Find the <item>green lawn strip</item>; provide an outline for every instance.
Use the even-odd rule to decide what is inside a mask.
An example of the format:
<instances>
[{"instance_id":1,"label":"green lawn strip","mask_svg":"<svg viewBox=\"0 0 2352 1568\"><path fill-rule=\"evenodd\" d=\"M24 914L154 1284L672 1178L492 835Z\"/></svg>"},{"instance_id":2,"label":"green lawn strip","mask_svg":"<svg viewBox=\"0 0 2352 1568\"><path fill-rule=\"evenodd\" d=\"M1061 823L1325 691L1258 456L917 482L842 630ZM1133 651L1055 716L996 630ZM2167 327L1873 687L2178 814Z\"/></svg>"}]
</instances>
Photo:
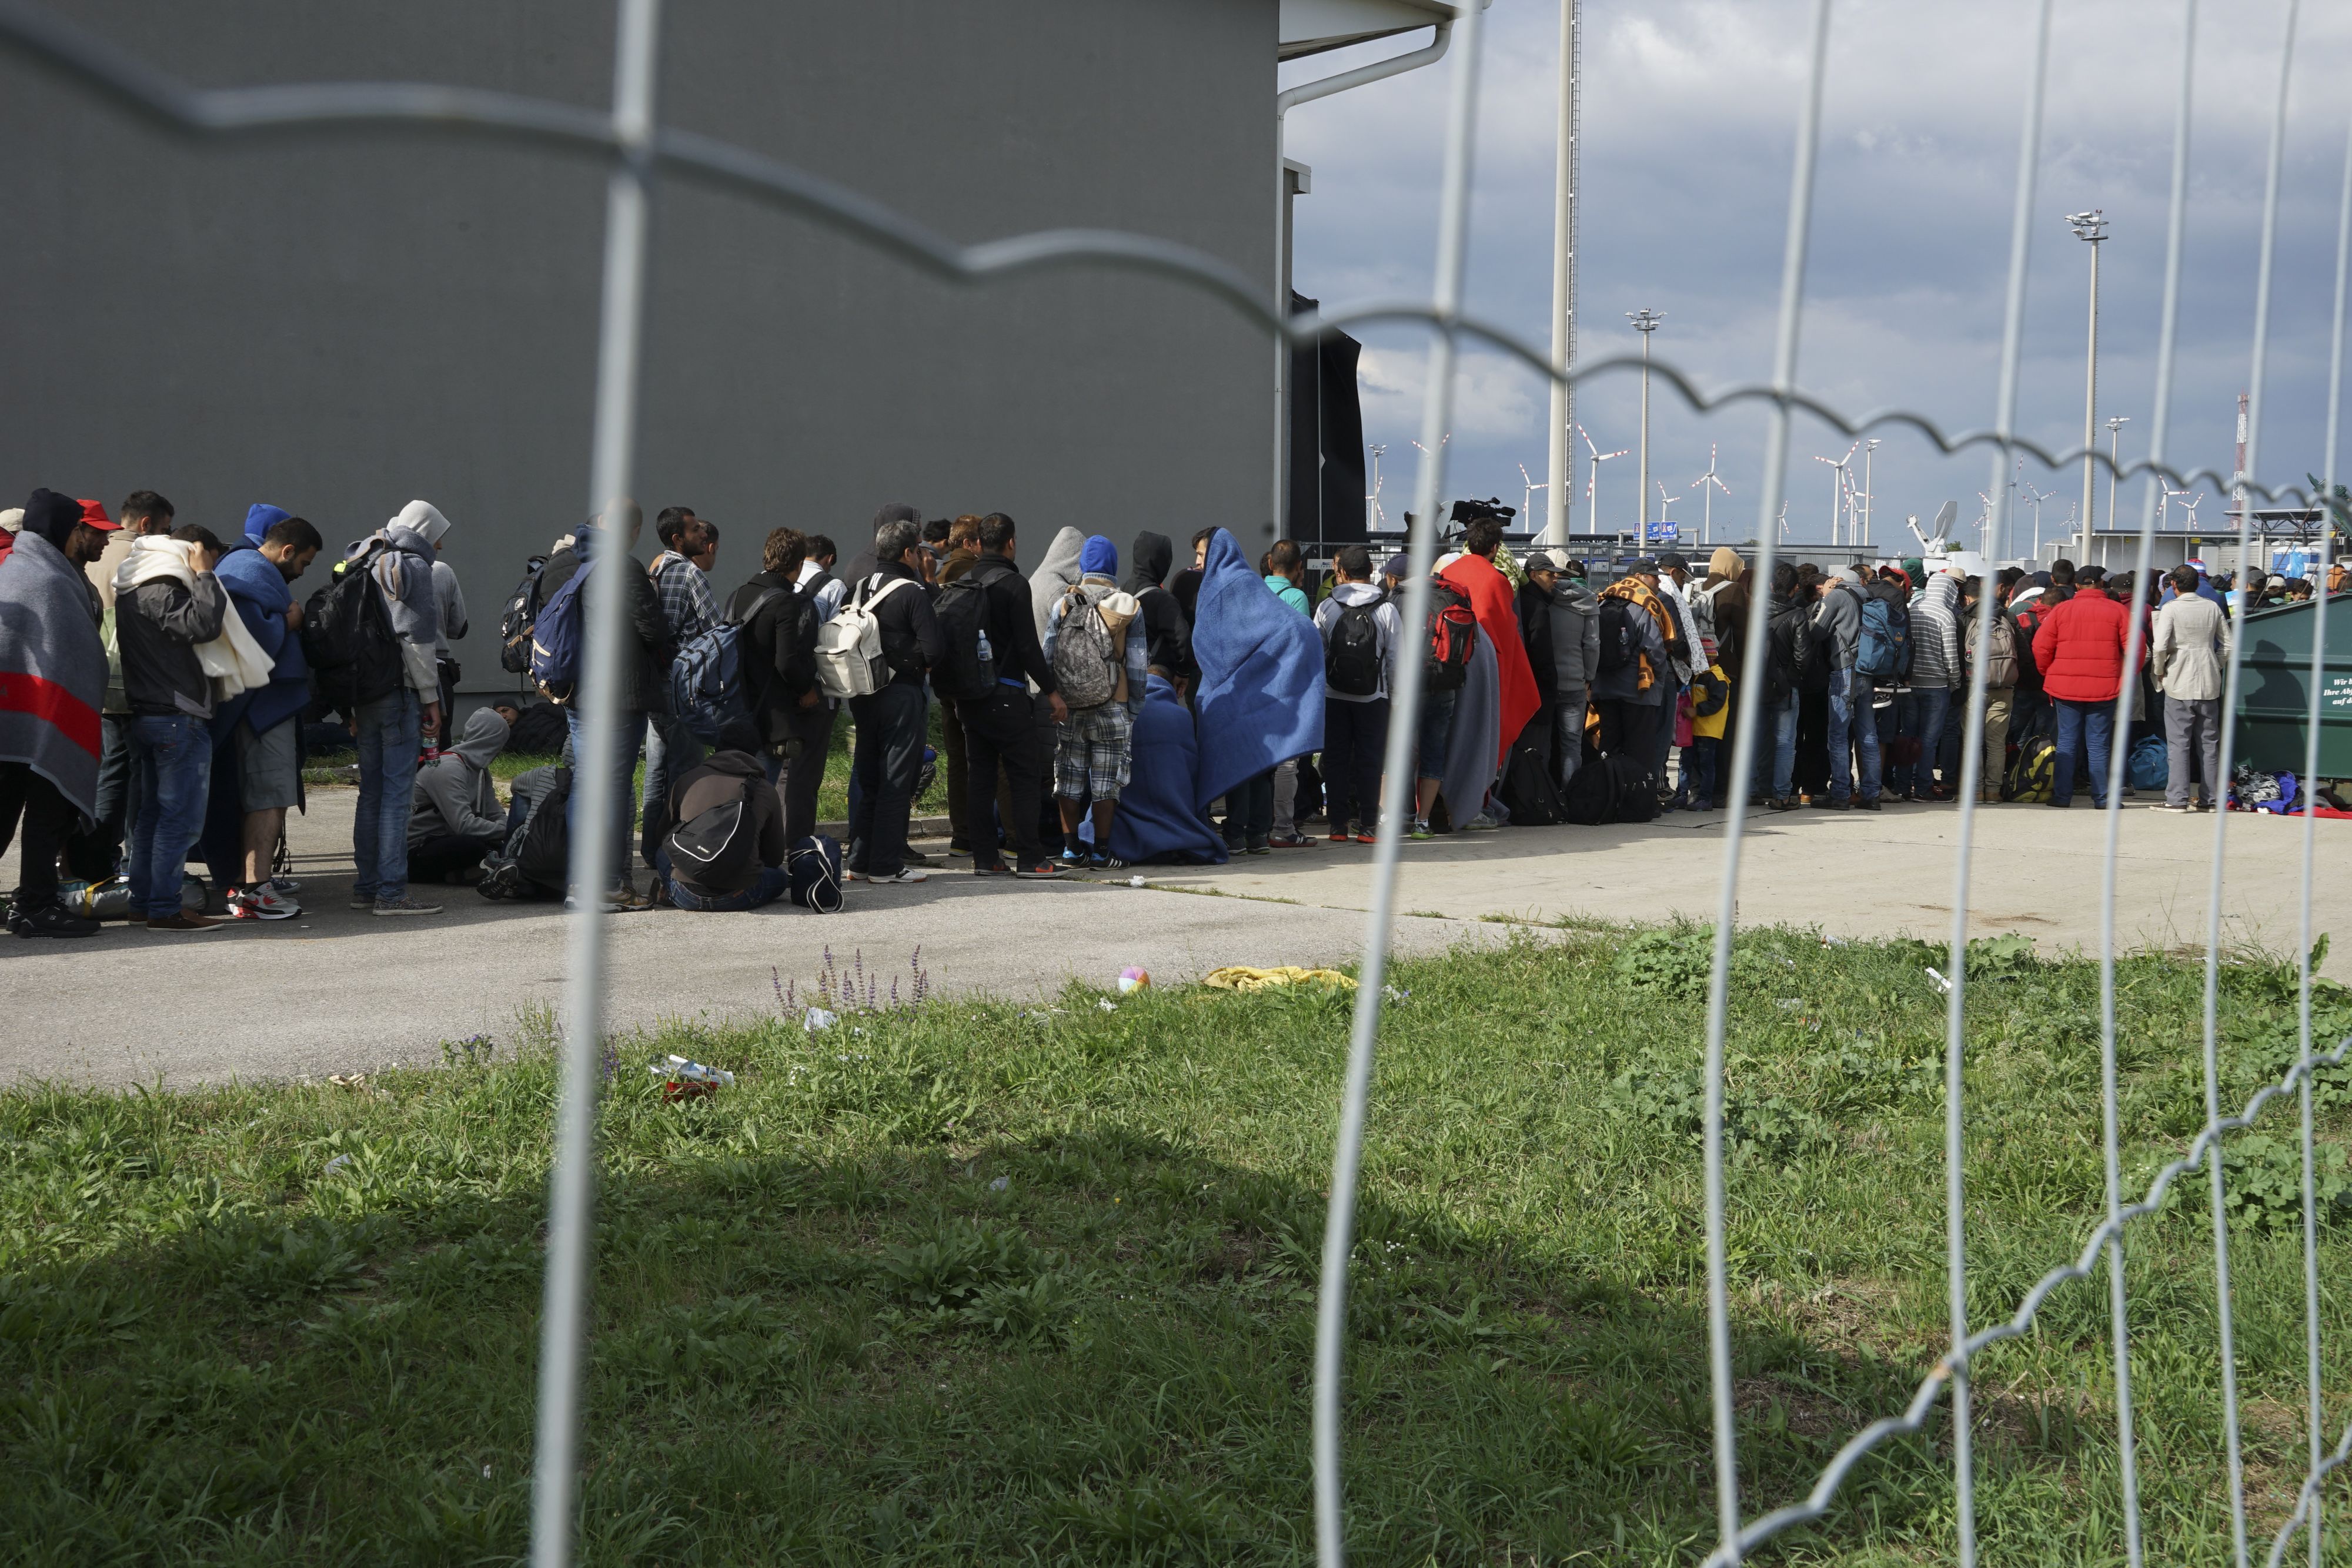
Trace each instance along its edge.
<instances>
[{"instance_id":1,"label":"green lawn strip","mask_svg":"<svg viewBox=\"0 0 2352 1568\"><path fill-rule=\"evenodd\" d=\"M1315 1278L1348 1004L1320 992L1103 994L1074 986L1049 1008L940 998L807 1032L795 1020L713 1033L679 1027L624 1040L605 1107L593 1365L585 1389L583 1562L1305 1562L1312 1555L1307 1412ZM0 1427L15 1479L0 1504L0 1558L33 1563L505 1562L525 1545L546 1153L556 1069L539 1019L495 1045L453 1044L446 1070L394 1071L360 1082L123 1094L26 1086L0 1099ZM1706 941L1691 930L1538 934L1392 968L1351 1303L1348 1479L1355 1562L1695 1562L1712 1530L1698 1137ZM1795 1499L1853 1430L1899 1407L1943 1347L1942 1030L1931 949L1759 931L1738 942L1727 1097L1742 1480L1750 1515ZM2008 1314L2042 1270L2074 1253L2101 1211L2095 968L2039 962L2012 945L1988 948L1969 1000L1970 1298L1979 1324ZM2032 1336L1985 1354L1977 1385L1979 1527L1989 1564L2121 1560L2105 1281L2060 1290ZM2229 1539L2202 1176L2132 1233L2133 1338L2144 1507L2166 1560L2213 1560ZM2291 1102L2238 1141L2232 1246L2252 1518L2266 1540L2301 1477L2301 1271ZM2119 966L2127 1172L2139 1185L2201 1121L2197 968L2147 956ZM1906 1562L1948 1558L1954 1502L1942 1420L1862 1465L1825 1524L1791 1537L1782 1562ZM2292 966L2231 965L2221 1009L2231 1106L2292 1058ZM708 1100L667 1102L645 1064L669 1050L734 1070L739 1082ZM2333 1191L2352 1128L2352 1074L2324 1073L2319 1098ZM2347 1231L2321 1233L2326 1308L2340 1324ZM2351 1391L2339 1334L2326 1348L2332 1409ZM2330 989L2322 1030L2352 1029L2352 1005Z\"/></svg>"}]
</instances>

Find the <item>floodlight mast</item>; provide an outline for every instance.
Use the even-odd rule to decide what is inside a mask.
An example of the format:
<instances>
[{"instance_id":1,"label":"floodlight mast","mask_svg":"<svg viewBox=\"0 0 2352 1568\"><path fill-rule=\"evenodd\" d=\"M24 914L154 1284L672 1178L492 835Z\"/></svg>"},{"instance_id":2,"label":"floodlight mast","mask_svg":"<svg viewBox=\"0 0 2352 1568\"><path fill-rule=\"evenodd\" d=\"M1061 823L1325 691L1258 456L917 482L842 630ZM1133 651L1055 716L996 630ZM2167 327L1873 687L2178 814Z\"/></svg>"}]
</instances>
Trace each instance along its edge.
<instances>
[{"instance_id":1,"label":"floodlight mast","mask_svg":"<svg viewBox=\"0 0 2352 1568\"><path fill-rule=\"evenodd\" d=\"M1650 385L1648 366L1652 336L1665 319L1664 314L1645 308L1636 312L1626 312L1627 319L1641 336L1643 357L1642 397L1639 449L1640 488L1637 497L1637 528L1646 520L1646 499L1650 482Z\"/></svg>"},{"instance_id":2,"label":"floodlight mast","mask_svg":"<svg viewBox=\"0 0 2352 1568\"><path fill-rule=\"evenodd\" d=\"M2098 329L2099 246L2106 237L2107 224L2101 208L2068 214L2066 220L2077 238L2089 246L2091 256L2086 361L2084 475L2077 555L2085 563L2090 559L2090 531L2095 513L2095 465L2091 454L2095 450L2096 428L2095 399Z\"/></svg>"},{"instance_id":3,"label":"floodlight mast","mask_svg":"<svg viewBox=\"0 0 2352 1568\"><path fill-rule=\"evenodd\" d=\"M2115 526L2116 496L2119 486L2115 476L2119 452L2119 432L2122 425L2130 422L2127 416L2114 416L2105 422L2111 437L2109 494L2109 505L2107 510L2107 529L2112 532Z\"/></svg>"},{"instance_id":4,"label":"floodlight mast","mask_svg":"<svg viewBox=\"0 0 2352 1568\"><path fill-rule=\"evenodd\" d=\"M1552 367L1564 376L1575 359L1576 206L1580 75L1580 0L1560 0L1553 275ZM1572 530L1570 432L1574 427L1574 386L1564 379L1552 381L1549 390L1549 423L1547 464L1548 517L1542 538L1547 544L1565 545Z\"/></svg>"}]
</instances>

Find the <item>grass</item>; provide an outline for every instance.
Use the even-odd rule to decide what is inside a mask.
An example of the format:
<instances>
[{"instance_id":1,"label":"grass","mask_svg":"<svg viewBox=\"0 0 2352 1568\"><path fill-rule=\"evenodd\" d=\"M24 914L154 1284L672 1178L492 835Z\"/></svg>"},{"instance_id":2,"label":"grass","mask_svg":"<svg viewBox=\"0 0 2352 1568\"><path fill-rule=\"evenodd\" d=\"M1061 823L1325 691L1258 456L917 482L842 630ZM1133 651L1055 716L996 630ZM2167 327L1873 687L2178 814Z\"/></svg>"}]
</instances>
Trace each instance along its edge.
<instances>
[{"instance_id":1,"label":"grass","mask_svg":"<svg viewBox=\"0 0 2352 1568\"><path fill-rule=\"evenodd\" d=\"M820 821L841 821L847 817L847 794L854 727L844 716L835 725L824 780L820 788L817 810ZM912 806L915 816L946 812L946 775L941 709L935 704L931 706L929 743L940 751L938 771L930 789L916 800ZM524 771L562 762L562 756L507 751L492 760L491 773L498 785L504 786ZM352 781L344 769L323 764L306 770L306 781L313 785L342 785ZM634 772L633 798L641 798L644 770L642 760Z\"/></svg>"},{"instance_id":2,"label":"grass","mask_svg":"<svg viewBox=\"0 0 2352 1568\"><path fill-rule=\"evenodd\" d=\"M1312 1556L1307 1407L1315 1276L1348 1004L1320 992L1068 991L1050 1009L955 998L892 1009L893 977L872 977L877 1008L812 1035L792 1018L723 1034L674 1029L622 1042L600 1129L604 1159L583 1445L583 1560L593 1563L1301 1563ZM0 1429L16 1481L0 1497L0 1558L41 1563L503 1563L524 1546L545 1160L555 1075L542 1023L364 1082L123 1094L26 1086L0 1094ZM1396 966L1366 1168L1346 1408L1351 1551L1360 1563L1695 1563L1711 1531L1698 1129L1703 932L1554 933ZM1942 1000L1920 971L1931 950L1762 931L1738 943L1727 1098L1742 1489L1751 1514L1797 1498L1847 1434L1900 1406L1943 1346ZM2080 1242L2101 1211L2095 971L2012 939L1983 948L1969 1037L1970 1311L1989 1322ZM1988 1564L2118 1563L2122 1556L2103 1283L2062 1288L2030 1337L1990 1351L1978 1366L1979 1524ZM2210 1241L2200 1176L2132 1234L2131 1288L2143 1494L2157 1562L2227 1560ZM2233 1263L2253 1525L2265 1542L2301 1473L2301 1292L2290 1104L2233 1143ZM2137 1184L2202 1120L2195 968L2148 955L2120 966L2126 1168ZM1853 1564L1949 1561L1954 1502L1942 1422L1862 1465L1830 1518L1767 1558ZM2291 1059L2293 967L2252 960L2225 970L2221 1014L2231 1104ZM738 1083L707 1100L667 1101L644 1064L667 1050L733 1069ZM2326 1074L2320 1100L2330 1188L2342 1184L2352 1074ZM2330 1325L2343 1321L2347 1229L2331 1222L2320 1240ZM2338 1333L2326 1365L2337 1420L2352 1385ZM2331 989L2322 1027L2352 1029L2352 1004Z\"/></svg>"}]
</instances>

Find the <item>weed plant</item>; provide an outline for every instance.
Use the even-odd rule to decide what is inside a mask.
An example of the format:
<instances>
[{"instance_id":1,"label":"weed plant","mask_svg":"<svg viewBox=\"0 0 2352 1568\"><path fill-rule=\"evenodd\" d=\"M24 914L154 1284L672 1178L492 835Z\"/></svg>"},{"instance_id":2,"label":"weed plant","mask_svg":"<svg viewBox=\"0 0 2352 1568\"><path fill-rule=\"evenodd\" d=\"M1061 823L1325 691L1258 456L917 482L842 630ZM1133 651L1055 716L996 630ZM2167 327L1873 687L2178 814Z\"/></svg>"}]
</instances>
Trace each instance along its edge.
<instances>
[{"instance_id":1,"label":"weed plant","mask_svg":"<svg viewBox=\"0 0 2352 1568\"><path fill-rule=\"evenodd\" d=\"M1312 1557L1307 1407L1316 1272L1349 1003L1327 993L1149 989L1122 998L1075 987L1046 1008L960 998L712 1033L680 1028L620 1041L601 1114L603 1170L583 1454L582 1560L591 1563L1303 1563ZM544 1036L453 1044L445 1068L318 1083L125 1094L33 1086L0 1094L0 1560L56 1563L503 1563L525 1549L545 1177L557 1068ZM1349 1312L1347 1479L1352 1558L1362 1564L1696 1562L1713 1530L1698 1137L1706 934L1685 930L1563 932L1397 966L1385 1026ZM1900 1406L1944 1347L1943 998L1923 972L1936 950L1775 931L1738 940L1729 1030L1730 1231L1742 1488L1749 1515L1797 1498L1847 1435ZM1968 993L1969 1301L1979 1323L2005 1315L2102 1214L2095 969L2005 945ZM2030 1336L1988 1352L1976 1368L1982 1560L2002 1565L2123 1560L2104 1280L2062 1288ZM2226 1562L2228 1527L2206 1187L2198 1176L2129 1235L2134 1368L2152 1562ZM2303 1474L2301 1249L2292 1101L2234 1144L2232 1243L2252 1525L2265 1543ZM2118 968L2126 1159L2135 1183L2182 1150L2203 1119L2197 967L2146 955ZM1766 1553L1780 1563L1946 1562L1955 1507L1942 1416L1860 1467L1828 1521ZM2293 1051L2293 966L2250 960L2224 970L2223 1053L2232 1109ZM2332 1418L2344 1418L2347 1237L2332 1211L2320 1240ZM672 1101L643 1065L670 1050L737 1073L732 1089ZM2320 1090L2327 1193L2341 1192L2352 1094L2336 1073ZM2352 1030L2352 1005L2328 992L2322 1030Z\"/></svg>"}]
</instances>

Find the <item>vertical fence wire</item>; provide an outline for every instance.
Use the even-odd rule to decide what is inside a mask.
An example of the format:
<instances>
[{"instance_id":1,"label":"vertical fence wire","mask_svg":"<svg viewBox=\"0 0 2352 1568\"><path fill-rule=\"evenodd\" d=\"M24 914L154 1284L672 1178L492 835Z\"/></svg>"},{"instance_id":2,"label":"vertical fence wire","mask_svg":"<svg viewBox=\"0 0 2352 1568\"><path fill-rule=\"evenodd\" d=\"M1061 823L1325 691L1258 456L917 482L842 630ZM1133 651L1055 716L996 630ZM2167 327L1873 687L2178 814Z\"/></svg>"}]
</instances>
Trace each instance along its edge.
<instances>
[{"instance_id":1,"label":"vertical fence wire","mask_svg":"<svg viewBox=\"0 0 2352 1568\"><path fill-rule=\"evenodd\" d=\"M1945 1089L1946 1282L1949 1322L1956 1542L1960 1568L1972 1568L1977 1552L1965 1213L1966 1186L1965 1009L1968 984L1967 946L1974 833L1978 811L1987 704L1989 664L1973 660L1963 741L1959 818L1955 852L1946 1010ZM2017 169L1994 430L2004 438L2013 434L2021 376L2027 277L2049 61L2053 0L2041 0L2037 12ZM2005 480L2013 451L2005 441L1996 448L1992 507L1979 551L1990 559L2006 536L2011 497ZM1978 613L1979 645L1990 648L1995 599L1980 581Z\"/></svg>"},{"instance_id":2,"label":"vertical fence wire","mask_svg":"<svg viewBox=\"0 0 2352 1568\"><path fill-rule=\"evenodd\" d=\"M2209 883L2202 1021L2202 1057L2208 1124L2221 1119L2218 1043L2218 1004L2229 800L2243 661L2255 493L2252 488L2258 468L2280 185L2299 0L2289 0L2266 162L2243 467L2235 488L2240 499L2231 643L2220 721L2221 742ZM2225 1148L2218 1136L2211 1148L2209 1168L2219 1352L2235 1568L2247 1568L2247 1538L2242 1423L2228 1230Z\"/></svg>"},{"instance_id":3,"label":"vertical fence wire","mask_svg":"<svg viewBox=\"0 0 2352 1568\"><path fill-rule=\"evenodd\" d=\"M577 1450L594 1228L595 1125L603 1065L604 922L603 893L627 867L610 863L614 840L609 827L623 788L608 763L623 742L620 649L633 482L654 131L660 0L620 0L615 36L614 126L622 151L609 175L590 503L602 510L601 539L579 535L580 570L603 563L587 585L583 736L574 758L580 831L572 834L571 878L576 901L567 935L559 1108L552 1166L538 1389L530 1549L533 1568L565 1568L571 1560L577 1493Z\"/></svg>"},{"instance_id":4,"label":"vertical fence wire","mask_svg":"<svg viewBox=\"0 0 2352 1568\"><path fill-rule=\"evenodd\" d=\"M1403 802L1391 795L1376 848L1373 888L1357 989L1328 1204L1318 1290L1312 1413L1313 1477L1318 1561L1321 1568L1341 1568L1346 1559L1342 1424L1349 1277L1361 1156L1376 1052L1399 861L1410 800L1412 762L1424 680L1423 659L1399 659L1395 704L1383 758L1386 778L1408 780ZM1446 431L1451 422L1456 350L1454 322L1463 302L1483 7L1473 3L1460 9L1446 136L1433 294L1437 319L1432 333L1414 509L1407 542L1411 565L1402 612L1405 628L1422 627L1428 613Z\"/></svg>"},{"instance_id":5,"label":"vertical fence wire","mask_svg":"<svg viewBox=\"0 0 2352 1568\"><path fill-rule=\"evenodd\" d=\"M1729 1314L1724 1144L1724 1076L1728 986L1739 869L1761 712L1760 682L1748 681L1738 691L1726 832L1709 979L1705 1051L1706 1092L1704 1167L1710 1398L1719 1542L1708 1563L1737 1563L1740 1555L1737 1424ZM1776 400L1769 414L1745 646L1760 651L1767 645L1778 535L1776 516L1785 482L1792 410L1785 398L1795 387L1831 16L1831 0L1815 0L1792 163L1772 375Z\"/></svg>"},{"instance_id":6,"label":"vertical fence wire","mask_svg":"<svg viewBox=\"0 0 2352 1568\"><path fill-rule=\"evenodd\" d=\"M2306 698L2306 739L2298 898L2298 1061L2313 1055L2314 894L2316 848L2315 828L2326 660L2328 612L2347 316L2347 262L2352 260L2352 131L2347 133L2338 216L2319 521L2319 551L2313 603L2312 653ZM2307 1487L2321 1477L2325 1448L2321 1308L2316 1241L2318 1218L2315 1186L2313 1075L2307 1071L2298 1088L2307 1398ZM2323 1545L2323 1507L2315 1490L2307 1506L2308 1552L2312 1568L2320 1568Z\"/></svg>"},{"instance_id":7,"label":"vertical fence wire","mask_svg":"<svg viewBox=\"0 0 2352 1568\"><path fill-rule=\"evenodd\" d=\"M2116 913L2122 794L2126 748L2110 747L2099 921L2102 1149L2107 1220L2115 1228L2105 1249L2111 1358L2116 1392L2119 1474L2128 1568L2141 1568L2145 1556L2133 1406L2128 1299L2121 1222L2120 1101L2116 996ZM2165 273L2148 461L2161 462L2167 441L2178 338L2179 289L2185 237L2198 0L2185 0L2182 9L2182 47L2175 105L2171 185L2167 224ZM2136 592L2127 624L2125 671L2137 670L2144 638L2143 617L2162 479L2152 479L2146 488L2135 572ZM2120 683L2112 727L2115 736L2126 735L2133 683L2128 676Z\"/></svg>"}]
</instances>

